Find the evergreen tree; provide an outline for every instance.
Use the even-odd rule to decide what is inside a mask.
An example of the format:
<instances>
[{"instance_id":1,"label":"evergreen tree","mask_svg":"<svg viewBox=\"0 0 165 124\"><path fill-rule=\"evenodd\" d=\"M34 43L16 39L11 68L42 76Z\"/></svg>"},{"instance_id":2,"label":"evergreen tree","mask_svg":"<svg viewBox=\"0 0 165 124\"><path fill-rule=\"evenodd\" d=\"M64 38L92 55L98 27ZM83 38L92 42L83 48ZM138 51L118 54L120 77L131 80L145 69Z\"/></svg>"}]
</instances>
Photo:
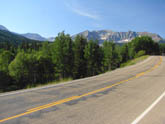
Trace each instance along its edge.
<instances>
[{"instance_id":1,"label":"evergreen tree","mask_svg":"<svg viewBox=\"0 0 165 124\"><path fill-rule=\"evenodd\" d=\"M85 58L87 61L87 76L91 76L96 75L102 72L102 67L103 53L98 44L98 41L96 41L90 40L86 46L85 49L85 55L84 53Z\"/></svg>"},{"instance_id":2,"label":"evergreen tree","mask_svg":"<svg viewBox=\"0 0 165 124\"><path fill-rule=\"evenodd\" d=\"M44 83L49 82L55 80L56 76L55 78L55 72L54 65L52 61L51 56L50 57L48 53L47 55L44 51L41 51L36 54L37 58L37 65L36 69L37 75L37 82L35 83Z\"/></svg>"},{"instance_id":3,"label":"evergreen tree","mask_svg":"<svg viewBox=\"0 0 165 124\"><path fill-rule=\"evenodd\" d=\"M121 49L122 63L128 61L129 59L129 51L128 44L124 44Z\"/></svg>"},{"instance_id":4,"label":"evergreen tree","mask_svg":"<svg viewBox=\"0 0 165 124\"><path fill-rule=\"evenodd\" d=\"M132 48L133 46L136 53L137 53L141 50L143 50L147 53L146 54L150 55L159 53L159 45L153 41L151 37L147 36L144 36L140 37L136 37L136 38L132 40Z\"/></svg>"},{"instance_id":5,"label":"evergreen tree","mask_svg":"<svg viewBox=\"0 0 165 124\"><path fill-rule=\"evenodd\" d=\"M65 35L63 31L62 33L59 33L54 42L54 46L52 50L53 54L52 52L53 61L55 65L55 69L57 72L57 76L59 76L59 78L63 78L72 77L73 67L73 51L72 46L73 48L73 43L71 37L69 35Z\"/></svg>"},{"instance_id":6,"label":"evergreen tree","mask_svg":"<svg viewBox=\"0 0 165 124\"><path fill-rule=\"evenodd\" d=\"M19 90L19 88L24 88L27 82L27 78L26 78L28 74L27 66L26 62L27 64L27 57L25 53L23 52L19 52L13 61L10 63L9 68L9 72L10 76L11 76L16 80L16 84L15 84Z\"/></svg>"},{"instance_id":7,"label":"evergreen tree","mask_svg":"<svg viewBox=\"0 0 165 124\"><path fill-rule=\"evenodd\" d=\"M122 58L120 48L121 50L120 46L117 46L117 45L113 43L112 48L112 65L111 63L112 67L112 70L118 68L116 67L120 67L120 65Z\"/></svg>"},{"instance_id":8,"label":"evergreen tree","mask_svg":"<svg viewBox=\"0 0 165 124\"><path fill-rule=\"evenodd\" d=\"M11 52L9 51L5 51L7 50L3 51L0 55L0 91L5 91L10 89L10 87L9 87L12 83L12 78L10 77L8 67L10 63L13 59L13 56Z\"/></svg>"},{"instance_id":9,"label":"evergreen tree","mask_svg":"<svg viewBox=\"0 0 165 124\"><path fill-rule=\"evenodd\" d=\"M112 68L113 58L112 60L113 56L113 45L115 45L111 42L105 41L104 40L103 45L104 59L103 58L104 71L111 70Z\"/></svg>"},{"instance_id":10,"label":"evergreen tree","mask_svg":"<svg viewBox=\"0 0 165 124\"><path fill-rule=\"evenodd\" d=\"M87 43L87 40L81 36L77 35L74 42L74 65L73 74L74 78L82 78L86 76L86 61L84 57L84 53L85 47Z\"/></svg>"},{"instance_id":11,"label":"evergreen tree","mask_svg":"<svg viewBox=\"0 0 165 124\"><path fill-rule=\"evenodd\" d=\"M10 51L5 51L7 50L3 51L0 55L0 71L3 71L8 73L8 66L13 59L14 57Z\"/></svg>"}]
</instances>

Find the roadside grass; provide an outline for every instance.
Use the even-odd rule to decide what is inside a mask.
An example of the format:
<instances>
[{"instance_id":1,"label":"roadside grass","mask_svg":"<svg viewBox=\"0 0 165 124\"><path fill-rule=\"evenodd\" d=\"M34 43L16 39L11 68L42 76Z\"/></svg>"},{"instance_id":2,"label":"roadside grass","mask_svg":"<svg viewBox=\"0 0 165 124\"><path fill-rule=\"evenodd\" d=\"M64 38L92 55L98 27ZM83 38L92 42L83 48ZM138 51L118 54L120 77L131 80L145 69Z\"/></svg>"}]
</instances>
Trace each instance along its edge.
<instances>
[{"instance_id":1,"label":"roadside grass","mask_svg":"<svg viewBox=\"0 0 165 124\"><path fill-rule=\"evenodd\" d=\"M139 57L132 60L130 60L120 65L122 66L120 66L121 68L124 67L136 64L137 63L144 60L149 57L149 55L145 55L140 57Z\"/></svg>"},{"instance_id":2,"label":"roadside grass","mask_svg":"<svg viewBox=\"0 0 165 124\"><path fill-rule=\"evenodd\" d=\"M65 82L71 81L74 79L70 78L64 78L66 79L57 80L59 81L54 81L42 84L30 85L26 86L25 90L26 89L35 88L36 87L40 87L48 85L52 85ZM139 57L132 60L130 60L122 64L121 64L120 68L122 68L128 66L133 65L139 62L144 60L149 57L149 55L146 55Z\"/></svg>"},{"instance_id":3,"label":"roadside grass","mask_svg":"<svg viewBox=\"0 0 165 124\"><path fill-rule=\"evenodd\" d=\"M43 86L56 84L66 82L74 80L71 78L66 78L64 79L63 79L56 81L49 82L42 84L31 85L27 85L25 89L28 89L38 87L42 87Z\"/></svg>"},{"instance_id":4,"label":"roadside grass","mask_svg":"<svg viewBox=\"0 0 165 124\"><path fill-rule=\"evenodd\" d=\"M74 79L70 78L64 78L66 79L62 79L57 81L48 82L43 84L27 85L24 89L28 89L32 88L41 87L48 85L52 85L65 82L71 81ZM128 66L133 65L148 58L149 56L150 55L145 55L140 57L139 57L132 60L130 60L120 65L122 66L118 67L121 68ZM0 90L0 93L4 93L5 92Z\"/></svg>"}]
</instances>

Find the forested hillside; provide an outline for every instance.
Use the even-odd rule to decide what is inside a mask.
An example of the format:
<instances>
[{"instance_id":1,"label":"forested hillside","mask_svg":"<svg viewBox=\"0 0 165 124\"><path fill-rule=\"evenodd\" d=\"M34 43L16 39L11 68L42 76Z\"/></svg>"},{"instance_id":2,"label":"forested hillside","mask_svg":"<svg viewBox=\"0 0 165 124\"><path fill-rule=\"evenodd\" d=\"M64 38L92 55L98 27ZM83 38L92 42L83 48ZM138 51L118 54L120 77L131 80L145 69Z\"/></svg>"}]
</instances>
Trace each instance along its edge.
<instances>
[{"instance_id":1,"label":"forested hillside","mask_svg":"<svg viewBox=\"0 0 165 124\"><path fill-rule=\"evenodd\" d=\"M21 89L25 88L28 86L34 86L38 84L44 84L48 82L55 81L67 78L77 79L95 75L118 68L123 63L129 60L146 54L151 55L158 55L165 52L165 44L159 44L155 42L149 36L138 37L133 40L129 43L120 46L112 42L104 41L103 45L99 45L98 41L91 40L88 42L84 37L77 35L73 41L71 36L63 32L58 34L53 43L45 42L35 43L27 42L23 42L17 45L9 44L4 42L4 43L0 45L0 92ZM11 38L9 33L9 40L11 39L17 41L17 37ZM27 39L21 38L25 40Z\"/></svg>"},{"instance_id":2,"label":"forested hillside","mask_svg":"<svg viewBox=\"0 0 165 124\"><path fill-rule=\"evenodd\" d=\"M6 42L14 44L19 44L23 42L39 42L41 41L31 40L15 33L10 32L5 30L0 30L0 43L5 42Z\"/></svg>"}]
</instances>

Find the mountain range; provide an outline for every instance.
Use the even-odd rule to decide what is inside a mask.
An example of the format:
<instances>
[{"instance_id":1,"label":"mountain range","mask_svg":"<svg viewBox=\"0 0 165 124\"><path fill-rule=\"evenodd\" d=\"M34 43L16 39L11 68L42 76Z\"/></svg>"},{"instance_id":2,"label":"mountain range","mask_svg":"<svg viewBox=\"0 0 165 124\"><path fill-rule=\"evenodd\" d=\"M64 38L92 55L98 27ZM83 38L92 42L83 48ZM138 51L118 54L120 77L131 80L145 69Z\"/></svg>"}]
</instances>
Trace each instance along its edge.
<instances>
[{"instance_id":1,"label":"mountain range","mask_svg":"<svg viewBox=\"0 0 165 124\"><path fill-rule=\"evenodd\" d=\"M25 34L20 34L23 36L29 39L42 41L46 41L49 40L36 33L27 33Z\"/></svg>"},{"instance_id":2,"label":"mountain range","mask_svg":"<svg viewBox=\"0 0 165 124\"><path fill-rule=\"evenodd\" d=\"M13 32L12 32L2 25L0 25L0 30L5 31L7 31L17 35L19 35L32 40L45 41L47 41L47 39L36 33L30 33L20 34Z\"/></svg>"},{"instance_id":3,"label":"mountain range","mask_svg":"<svg viewBox=\"0 0 165 124\"><path fill-rule=\"evenodd\" d=\"M91 31L85 30L87 31L81 32L72 36L72 40L73 39L77 36L75 35L81 35L88 39L86 40L91 40L91 39L95 40L97 39L101 45L104 40L110 41L114 41L116 43L125 43L130 41L136 37L144 36L148 36L152 37L153 40L157 42L164 42L163 38L159 35L154 33L146 32L137 32L133 31L123 32L115 32L111 30L99 30ZM19 35L25 38L33 40L42 41L54 41L55 37L46 38L36 33L32 33L20 34L12 32L11 32L5 27L1 25L0 26L0 30L3 31L9 32L14 34L18 36Z\"/></svg>"},{"instance_id":4,"label":"mountain range","mask_svg":"<svg viewBox=\"0 0 165 124\"><path fill-rule=\"evenodd\" d=\"M8 29L2 25L0 25L0 30L3 30L8 31Z\"/></svg>"},{"instance_id":5,"label":"mountain range","mask_svg":"<svg viewBox=\"0 0 165 124\"><path fill-rule=\"evenodd\" d=\"M4 26L0 25L0 43L3 42L15 44L20 44L22 42L41 42L41 41L29 39L17 33L11 32L6 28Z\"/></svg>"},{"instance_id":6,"label":"mountain range","mask_svg":"<svg viewBox=\"0 0 165 124\"><path fill-rule=\"evenodd\" d=\"M124 32L116 32L109 30L105 30L89 31L88 30L83 32L82 32L73 36L73 38L77 35L81 35L85 37L89 40L91 39L98 40L100 44L105 40L110 41L114 41L116 43L125 43L130 41L136 37L144 36L148 36L152 37L153 40L157 42L162 41L163 39L162 37L157 34L153 33L145 32L136 32L132 31Z\"/></svg>"}]
</instances>

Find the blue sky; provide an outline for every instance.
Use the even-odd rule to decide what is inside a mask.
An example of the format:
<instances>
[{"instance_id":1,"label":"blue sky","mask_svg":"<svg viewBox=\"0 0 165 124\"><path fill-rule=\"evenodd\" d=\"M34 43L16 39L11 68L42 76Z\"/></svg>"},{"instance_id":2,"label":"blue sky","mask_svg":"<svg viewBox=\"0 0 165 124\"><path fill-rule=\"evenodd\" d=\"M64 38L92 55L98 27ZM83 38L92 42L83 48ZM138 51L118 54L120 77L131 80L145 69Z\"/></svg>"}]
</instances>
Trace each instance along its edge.
<instances>
[{"instance_id":1,"label":"blue sky","mask_svg":"<svg viewBox=\"0 0 165 124\"><path fill-rule=\"evenodd\" d=\"M165 19L165 0L0 0L0 25L3 25L12 31L20 33L25 33L29 32L34 33L38 33L45 37L56 36L59 32L64 31L72 35L81 32L85 30L96 30L107 29L115 31L126 31L130 30L137 31L146 31L160 34L161 36L165 38L165 25L164 27Z\"/></svg>"}]
</instances>

